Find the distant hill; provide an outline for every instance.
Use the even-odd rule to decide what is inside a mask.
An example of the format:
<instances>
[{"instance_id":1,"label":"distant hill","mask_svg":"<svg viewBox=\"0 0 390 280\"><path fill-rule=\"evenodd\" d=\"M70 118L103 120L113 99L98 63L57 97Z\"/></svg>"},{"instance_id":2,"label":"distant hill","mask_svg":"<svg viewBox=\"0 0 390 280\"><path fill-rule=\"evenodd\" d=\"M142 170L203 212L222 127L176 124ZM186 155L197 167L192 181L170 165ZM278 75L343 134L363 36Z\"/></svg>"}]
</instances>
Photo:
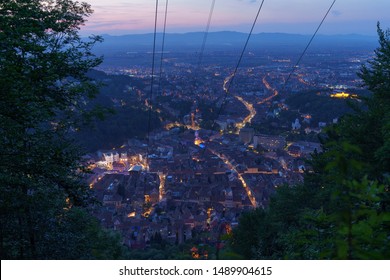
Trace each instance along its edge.
<instances>
[{"instance_id":1,"label":"distant hill","mask_svg":"<svg viewBox=\"0 0 390 280\"><path fill-rule=\"evenodd\" d=\"M148 52L152 51L153 43L153 34L141 34L117 36L103 35L104 42L95 48L96 52L105 54L123 52ZM301 50L309 41L312 35L304 35L280 33L260 33L252 35L248 47L248 52L252 49L265 49L271 51L279 51L287 48ZM329 49L341 49L373 50L377 45L377 38L374 36L368 36L352 34L348 35L317 35L310 48L314 50ZM244 33L227 31L223 32L217 32L209 33L207 39L206 50L217 51L230 51L242 48L248 35ZM203 40L204 32L192 32L194 33L174 34L166 34L165 43L165 50L168 51L194 52L199 50ZM162 40L162 33L157 33L157 43L160 47Z\"/></svg>"}]
</instances>

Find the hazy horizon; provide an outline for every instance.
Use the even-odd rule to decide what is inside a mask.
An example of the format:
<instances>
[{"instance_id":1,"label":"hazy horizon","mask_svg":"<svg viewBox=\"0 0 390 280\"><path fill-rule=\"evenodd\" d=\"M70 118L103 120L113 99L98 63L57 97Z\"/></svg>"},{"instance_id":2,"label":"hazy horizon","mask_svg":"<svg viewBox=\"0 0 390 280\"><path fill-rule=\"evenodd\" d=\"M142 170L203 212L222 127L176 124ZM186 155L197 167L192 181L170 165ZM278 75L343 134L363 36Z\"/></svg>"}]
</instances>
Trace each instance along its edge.
<instances>
[{"instance_id":1,"label":"hazy horizon","mask_svg":"<svg viewBox=\"0 0 390 280\"><path fill-rule=\"evenodd\" d=\"M343 33L325 34L320 32L315 36L356 36L377 38L376 28L375 33L371 34L355 33ZM283 32L278 32L256 32L251 35L274 34L286 35L305 36L312 36L313 34L309 33L305 33ZM119 37L123 36L144 35L153 35L154 33L153 31L148 32L146 31L143 33L135 33L113 34L107 33L93 34L96 35L104 36ZM178 35L195 34L199 34L199 33L203 34L206 32L203 30L197 30L199 31L193 30L195 31L171 32L166 32L167 35ZM208 34L219 33L237 33L246 35L250 33L249 32L230 30L222 30L218 31L212 31ZM155 33L157 34L163 34L163 31ZM385 26L380 26L383 28Z\"/></svg>"}]
</instances>

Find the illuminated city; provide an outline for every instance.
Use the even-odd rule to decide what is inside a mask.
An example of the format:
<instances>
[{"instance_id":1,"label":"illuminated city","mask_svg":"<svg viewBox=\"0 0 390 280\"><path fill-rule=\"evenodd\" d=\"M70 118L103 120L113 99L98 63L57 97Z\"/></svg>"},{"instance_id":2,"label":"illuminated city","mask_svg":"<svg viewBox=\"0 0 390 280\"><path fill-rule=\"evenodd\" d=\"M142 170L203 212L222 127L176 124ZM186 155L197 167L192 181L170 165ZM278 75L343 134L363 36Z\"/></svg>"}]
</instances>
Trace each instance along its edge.
<instances>
[{"instance_id":1,"label":"illuminated city","mask_svg":"<svg viewBox=\"0 0 390 280\"><path fill-rule=\"evenodd\" d=\"M357 69L359 62L369 57L363 52L355 58L346 58L345 66L335 66L333 75L328 75L329 79L323 79L320 86L316 81L318 75L326 76L331 60L327 57L315 57L315 67L308 60L286 84L292 61L279 54L268 57L258 56L258 60L267 60L267 66L243 66L234 79L230 67L223 62L206 64L202 70L196 70L196 66L185 62L188 58L184 55L170 53L166 58L162 90L156 92L151 106L147 90L148 76L148 67L130 68L119 65L115 67L101 67L109 75L131 74L131 80L137 81L138 85L126 85L127 90L117 102L124 108L137 102L161 121L161 127L151 130L148 139L124 139L124 144L112 149L89 155L91 159L90 167L94 173L88 180L90 186L101 199L104 207L96 211L99 218L113 211L119 214L112 220L105 220L106 226L122 231L132 227L130 237L123 242L133 248L144 248L157 229L163 239L171 243L184 243L195 234L208 234L211 243L215 241L221 228L233 229L237 224L237 217L250 209L267 208L271 196L280 185L301 183L305 172L311 169L305 161L315 151L321 151L321 146L315 138L327 125L337 122L337 115L327 110L323 112L303 106L292 97L306 91L323 102L337 102L347 98L357 98L356 88L360 81L355 75L349 75L351 69ZM216 56L209 56L205 61L218 60ZM338 54L329 54L334 60L338 60ZM142 226L134 228L133 223Z\"/></svg>"}]
</instances>

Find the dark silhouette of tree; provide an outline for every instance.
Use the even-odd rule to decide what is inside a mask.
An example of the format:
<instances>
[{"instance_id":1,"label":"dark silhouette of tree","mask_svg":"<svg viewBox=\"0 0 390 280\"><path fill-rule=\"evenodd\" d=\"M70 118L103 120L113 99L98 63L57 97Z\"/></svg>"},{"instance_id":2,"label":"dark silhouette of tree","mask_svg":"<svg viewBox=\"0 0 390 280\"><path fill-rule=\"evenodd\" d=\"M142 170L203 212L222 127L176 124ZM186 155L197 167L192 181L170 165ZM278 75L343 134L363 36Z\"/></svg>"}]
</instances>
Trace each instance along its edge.
<instances>
[{"instance_id":1,"label":"dark silhouette of tree","mask_svg":"<svg viewBox=\"0 0 390 280\"><path fill-rule=\"evenodd\" d=\"M97 242L116 243L108 232L102 231L97 222L82 209L88 202L88 188L81 182L84 169L79 162L80 154L78 149L68 137L70 131L77 130L80 124L93 115L93 110L87 111L85 104L98 93L98 85L86 76L87 71L101 63L101 58L94 56L91 51L94 44L100 41L100 37L92 37L88 40L81 39L78 32L85 20L92 12L90 5L69 0L9 0L0 2L0 192L0 253L2 259L50 259L113 258L119 256L112 250L99 247Z\"/></svg>"}]
</instances>

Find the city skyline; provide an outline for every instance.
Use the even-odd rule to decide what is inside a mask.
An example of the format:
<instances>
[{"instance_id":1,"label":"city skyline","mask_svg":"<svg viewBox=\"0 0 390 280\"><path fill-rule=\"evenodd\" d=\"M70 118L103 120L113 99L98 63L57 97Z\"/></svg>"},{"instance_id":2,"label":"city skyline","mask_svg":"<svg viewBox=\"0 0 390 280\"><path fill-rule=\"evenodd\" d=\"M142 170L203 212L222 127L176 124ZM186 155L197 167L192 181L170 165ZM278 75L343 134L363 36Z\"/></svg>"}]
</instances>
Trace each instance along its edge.
<instances>
[{"instance_id":1,"label":"city skyline","mask_svg":"<svg viewBox=\"0 0 390 280\"><path fill-rule=\"evenodd\" d=\"M154 31L154 16L156 1L152 0L135 0L127 2L116 0L89 0L94 12L81 30L82 35L101 34L119 35L149 33ZM268 32L281 32L285 33L312 34L332 2L331 0L320 0L316 1L302 0L287 1L282 0L265 1L258 21L254 30L255 33ZM387 12L390 8L390 2L385 0L365 1L344 0L336 2L320 31L321 34L354 34L376 35L376 24L378 20L384 28L390 27L390 16ZM261 2L260 0L216 0L214 11L210 27L210 32L219 31L229 31L248 32ZM168 6L167 33L180 33L204 31L210 11L212 0L200 0L196 1L184 0L170 0ZM157 31L162 32L166 0L159 0Z\"/></svg>"}]
</instances>

